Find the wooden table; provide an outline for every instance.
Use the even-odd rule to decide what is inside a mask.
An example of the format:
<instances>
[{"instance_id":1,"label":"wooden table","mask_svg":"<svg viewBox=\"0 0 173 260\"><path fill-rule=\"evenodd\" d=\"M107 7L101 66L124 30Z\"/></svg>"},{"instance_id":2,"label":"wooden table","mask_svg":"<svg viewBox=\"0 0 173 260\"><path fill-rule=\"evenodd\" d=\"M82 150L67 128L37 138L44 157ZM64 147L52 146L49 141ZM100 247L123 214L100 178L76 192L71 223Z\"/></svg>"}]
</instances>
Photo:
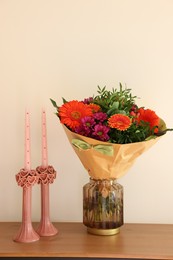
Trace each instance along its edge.
<instances>
[{"instance_id":1,"label":"wooden table","mask_svg":"<svg viewBox=\"0 0 173 260\"><path fill-rule=\"evenodd\" d=\"M173 225L149 224L124 224L120 229L120 233L112 236L98 236L87 233L86 228L82 223L54 223L60 232L56 235L51 237L42 237L39 241L30 243L18 243L13 241L13 238L19 229L20 223L12 222L0 222L0 257L41 257L72 258L101 258L128 259L173 259ZM36 226L36 222L32 225Z\"/></svg>"}]
</instances>

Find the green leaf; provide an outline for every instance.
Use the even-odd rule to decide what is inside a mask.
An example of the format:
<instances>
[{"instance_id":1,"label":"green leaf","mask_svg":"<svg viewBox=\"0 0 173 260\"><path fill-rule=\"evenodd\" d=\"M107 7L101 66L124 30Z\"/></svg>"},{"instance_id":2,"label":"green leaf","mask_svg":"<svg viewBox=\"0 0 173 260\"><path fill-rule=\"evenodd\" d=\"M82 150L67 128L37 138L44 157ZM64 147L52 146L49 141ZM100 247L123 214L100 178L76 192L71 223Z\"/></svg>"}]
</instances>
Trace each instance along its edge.
<instances>
[{"instance_id":1,"label":"green leaf","mask_svg":"<svg viewBox=\"0 0 173 260\"><path fill-rule=\"evenodd\" d=\"M119 106L119 102L117 100L115 103L114 101L112 107L116 108L117 110Z\"/></svg>"},{"instance_id":2,"label":"green leaf","mask_svg":"<svg viewBox=\"0 0 173 260\"><path fill-rule=\"evenodd\" d=\"M119 83L120 89L120 94L122 94L122 89L123 87L121 83Z\"/></svg>"},{"instance_id":3,"label":"green leaf","mask_svg":"<svg viewBox=\"0 0 173 260\"><path fill-rule=\"evenodd\" d=\"M58 107L55 101L50 98L50 100L55 108L59 108Z\"/></svg>"},{"instance_id":4,"label":"green leaf","mask_svg":"<svg viewBox=\"0 0 173 260\"><path fill-rule=\"evenodd\" d=\"M117 110L117 113L120 114L126 115L127 114L126 111L122 110Z\"/></svg>"},{"instance_id":5,"label":"green leaf","mask_svg":"<svg viewBox=\"0 0 173 260\"><path fill-rule=\"evenodd\" d=\"M68 102L65 98L62 97L63 103L64 104Z\"/></svg>"},{"instance_id":6,"label":"green leaf","mask_svg":"<svg viewBox=\"0 0 173 260\"><path fill-rule=\"evenodd\" d=\"M118 108L119 106L119 102L117 101L118 102L113 102L112 106L110 108L107 112L107 115L112 115L116 113L117 113Z\"/></svg>"}]
</instances>

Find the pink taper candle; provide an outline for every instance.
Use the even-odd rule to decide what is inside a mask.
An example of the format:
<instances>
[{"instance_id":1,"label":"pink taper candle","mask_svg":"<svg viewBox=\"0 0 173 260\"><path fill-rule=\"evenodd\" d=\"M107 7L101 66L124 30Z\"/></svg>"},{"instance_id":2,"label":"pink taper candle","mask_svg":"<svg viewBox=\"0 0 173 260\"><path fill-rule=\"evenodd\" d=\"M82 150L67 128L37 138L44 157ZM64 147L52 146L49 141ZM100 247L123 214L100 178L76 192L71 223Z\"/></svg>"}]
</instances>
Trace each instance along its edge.
<instances>
[{"instance_id":1,"label":"pink taper candle","mask_svg":"<svg viewBox=\"0 0 173 260\"><path fill-rule=\"evenodd\" d=\"M14 241L27 243L37 241L40 239L39 235L36 233L32 225L31 214L31 208L32 186L32 182L31 184L28 180L28 186L24 186L23 189L23 195L22 214L22 221L21 226L17 235L14 239ZM25 170L28 174L26 181L30 178L34 178L35 176L34 174L30 175L31 166L30 153L30 115L28 111L26 111L25 114L25 167L24 165Z\"/></svg>"},{"instance_id":2,"label":"pink taper candle","mask_svg":"<svg viewBox=\"0 0 173 260\"><path fill-rule=\"evenodd\" d=\"M45 110L42 110L42 167L46 168L48 165L48 159L47 144L47 137L46 122L46 114Z\"/></svg>"},{"instance_id":3,"label":"pink taper candle","mask_svg":"<svg viewBox=\"0 0 173 260\"><path fill-rule=\"evenodd\" d=\"M26 111L25 116L25 168L26 170L30 170L31 169L30 154L30 115L28 111Z\"/></svg>"}]
</instances>

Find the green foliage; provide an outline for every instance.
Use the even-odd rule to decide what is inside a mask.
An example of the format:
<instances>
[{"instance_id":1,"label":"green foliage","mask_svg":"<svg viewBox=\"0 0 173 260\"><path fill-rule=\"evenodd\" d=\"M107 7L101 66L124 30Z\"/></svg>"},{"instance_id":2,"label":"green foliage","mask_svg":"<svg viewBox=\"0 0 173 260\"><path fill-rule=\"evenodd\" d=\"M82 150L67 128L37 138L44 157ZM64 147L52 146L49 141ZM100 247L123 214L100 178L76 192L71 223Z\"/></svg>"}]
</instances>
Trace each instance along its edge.
<instances>
[{"instance_id":1,"label":"green foliage","mask_svg":"<svg viewBox=\"0 0 173 260\"><path fill-rule=\"evenodd\" d=\"M130 110L132 106L135 102L136 96L132 96L131 91L131 89L126 89L128 88L123 89L121 82L119 85L119 90L112 88L112 91L110 91L106 90L106 86L102 88L99 85L98 87L98 91L97 91L99 95L95 96L94 99L94 103L100 106L101 107L103 112L107 113L108 116L110 116L117 113L124 114L128 115Z\"/></svg>"},{"instance_id":2,"label":"green foliage","mask_svg":"<svg viewBox=\"0 0 173 260\"><path fill-rule=\"evenodd\" d=\"M150 136L151 136L151 134L153 139L154 132L153 135L152 134L152 130L151 132L150 127L146 122L142 122L144 123L140 125L135 124L135 123L130 126L126 131L120 131L116 129L111 129L109 134L111 137L110 142L113 143L124 144L129 143L140 142L146 140L147 137Z\"/></svg>"}]
</instances>

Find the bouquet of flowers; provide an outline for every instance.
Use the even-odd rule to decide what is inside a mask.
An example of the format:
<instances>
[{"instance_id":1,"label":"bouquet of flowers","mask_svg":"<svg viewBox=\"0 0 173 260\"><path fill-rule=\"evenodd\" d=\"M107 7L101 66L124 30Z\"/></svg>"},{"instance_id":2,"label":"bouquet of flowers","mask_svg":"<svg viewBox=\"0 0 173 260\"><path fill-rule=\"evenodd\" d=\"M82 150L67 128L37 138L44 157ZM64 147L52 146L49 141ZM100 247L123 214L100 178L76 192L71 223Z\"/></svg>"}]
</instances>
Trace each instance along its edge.
<instances>
[{"instance_id":1,"label":"bouquet of flowers","mask_svg":"<svg viewBox=\"0 0 173 260\"><path fill-rule=\"evenodd\" d=\"M74 100L70 101L66 101L63 97L63 105L58 106L55 101L51 99L52 104L57 109L56 114L63 125L69 140L82 163L89 173L90 176L96 179L104 179L112 177L118 178L124 174L138 156L150 147L157 141L159 136L163 135L168 131L173 129L167 129L165 122L151 109L138 106L136 102L137 97L131 94L131 89L123 88L121 82L118 90L114 88L110 91L105 88L107 87L100 88L98 85L98 95L86 98L81 101Z\"/></svg>"}]
</instances>

